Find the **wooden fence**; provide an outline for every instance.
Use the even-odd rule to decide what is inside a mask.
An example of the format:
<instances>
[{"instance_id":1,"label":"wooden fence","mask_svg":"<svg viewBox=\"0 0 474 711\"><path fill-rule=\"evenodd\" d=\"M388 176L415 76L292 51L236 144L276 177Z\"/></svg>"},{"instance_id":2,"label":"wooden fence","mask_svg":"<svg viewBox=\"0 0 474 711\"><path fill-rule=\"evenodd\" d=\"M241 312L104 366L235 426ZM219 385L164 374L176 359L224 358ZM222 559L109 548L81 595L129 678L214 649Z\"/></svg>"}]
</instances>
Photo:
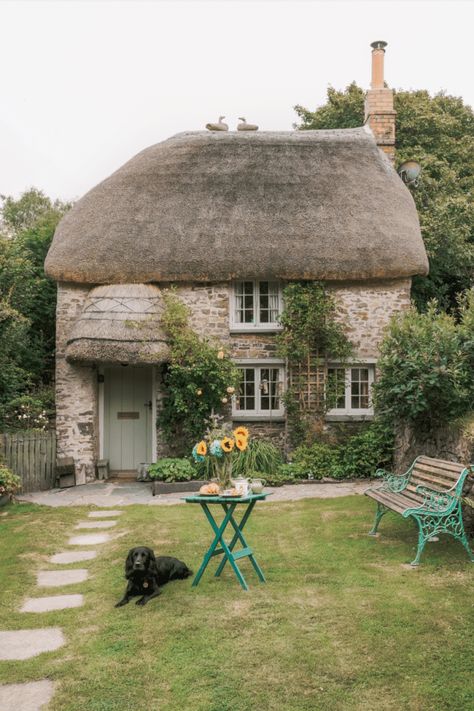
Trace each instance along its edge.
<instances>
[{"instance_id":1,"label":"wooden fence","mask_svg":"<svg viewBox=\"0 0 474 711\"><path fill-rule=\"evenodd\" d=\"M0 434L0 456L8 467L22 479L21 493L51 489L55 484L56 446L56 436L54 430L46 432L29 432L9 434Z\"/></svg>"}]
</instances>

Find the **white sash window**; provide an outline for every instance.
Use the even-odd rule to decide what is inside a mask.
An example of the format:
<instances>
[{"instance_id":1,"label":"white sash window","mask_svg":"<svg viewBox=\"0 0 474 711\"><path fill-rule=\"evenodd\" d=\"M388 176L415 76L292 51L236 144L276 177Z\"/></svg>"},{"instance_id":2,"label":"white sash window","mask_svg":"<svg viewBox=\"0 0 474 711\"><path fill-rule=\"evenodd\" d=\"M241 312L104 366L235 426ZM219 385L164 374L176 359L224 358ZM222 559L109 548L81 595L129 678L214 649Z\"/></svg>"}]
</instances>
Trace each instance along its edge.
<instances>
[{"instance_id":1,"label":"white sash window","mask_svg":"<svg viewBox=\"0 0 474 711\"><path fill-rule=\"evenodd\" d=\"M281 329L278 318L282 310L282 296L280 283L274 281L258 280L246 280L234 282L231 297L231 316L230 329L236 331L272 331Z\"/></svg>"},{"instance_id":2,"label":"white sash window","mask_svg":"<svg viewBox=\"0 0 474 711\"><path fill-rule=\"evenodd\" d=\"M373 415L372 390L375 368L374 364L359 364L345 368L337 365L331 365L328 369L328 394L332 407L328 410L327 415Z\"/></svg>"},{"instance_id":3,"label":"white sash window","mask_svg":"<svg viewBox=\"0 0 474 711\"><path fill-rule=\"evenodd\" d=\"M284 390L284 366L276 363L268 364L246 364L240 363L238 367L240 372L240 382L233 400L232 413L233 418L248 419L270 419L284 416L284 409L282 397Z\"/></svg>"}]
</instances>

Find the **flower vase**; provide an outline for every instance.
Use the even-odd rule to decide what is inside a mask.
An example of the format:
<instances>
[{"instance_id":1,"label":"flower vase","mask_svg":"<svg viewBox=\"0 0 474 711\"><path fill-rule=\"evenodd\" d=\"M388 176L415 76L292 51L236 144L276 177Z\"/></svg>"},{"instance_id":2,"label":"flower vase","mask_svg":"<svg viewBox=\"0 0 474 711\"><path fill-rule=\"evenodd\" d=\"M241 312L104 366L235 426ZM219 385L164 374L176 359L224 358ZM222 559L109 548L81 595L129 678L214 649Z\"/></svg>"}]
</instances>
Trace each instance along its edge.
<instances>
[{"instance_id":1,"label":"flower vase","mask_svg":"<svg viewBox=\"0 0 474 711\"><path fill-rule=\"evenodd\" d=\"M231 487L232 463L230 457L224 457L219 461L219 460L215 462L215 475L219 483L222 492L223 491Z\"/></svg>"}]
</instances>

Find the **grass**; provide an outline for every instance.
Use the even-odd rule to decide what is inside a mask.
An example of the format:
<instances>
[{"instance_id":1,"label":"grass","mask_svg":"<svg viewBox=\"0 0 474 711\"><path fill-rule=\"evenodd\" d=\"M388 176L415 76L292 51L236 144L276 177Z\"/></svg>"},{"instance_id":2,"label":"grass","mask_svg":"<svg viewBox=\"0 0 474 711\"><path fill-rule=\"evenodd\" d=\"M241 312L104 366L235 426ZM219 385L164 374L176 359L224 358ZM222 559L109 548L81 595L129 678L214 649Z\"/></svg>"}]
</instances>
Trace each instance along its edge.
<instances>
[{"instance_id":1,"label":"grass","mask_svg":"<svg viewBox=\"0 0 474 711\"><path fill-rule=\"evenodd\" d=\"M86 601L84 608L28 616L17 611L24 596L42 594L35 587L34 571L48 567L47 556L63 549L75 523L85 517L90 507L53 509L24 504L0 509L0 630L58 625L64 629L68 644L60 650L21 662L0 662L0 683L50 678L59 684L48 711L249 711L295 711L393 709L436 711L473 708L472 657L474 650L472 590L474 570L460 544L448 539L427 546L419 570L403 566L414 556L416 533L413 525L391 514L382 519L380 539L366 536L374 514L373 502L356 496L339 499L259 504L246 530L269 582L259 585L247 560L240 564L252 589L245 594L227 569L219 580L207 571L198 589L191 589L190 581L177 581L164 588L164 594L141 609L132 603L117 610L113 606L124 590L123 563L128 549L137 544L151 545L158 553L175 554L196 570L209 541L210 529L199 509L189 506L125 506L112 542L101 547L98 559L69 567L88 567L92 576L87 582L69 587L71 592L84 592Z\"/></svg>"}]
</instances>

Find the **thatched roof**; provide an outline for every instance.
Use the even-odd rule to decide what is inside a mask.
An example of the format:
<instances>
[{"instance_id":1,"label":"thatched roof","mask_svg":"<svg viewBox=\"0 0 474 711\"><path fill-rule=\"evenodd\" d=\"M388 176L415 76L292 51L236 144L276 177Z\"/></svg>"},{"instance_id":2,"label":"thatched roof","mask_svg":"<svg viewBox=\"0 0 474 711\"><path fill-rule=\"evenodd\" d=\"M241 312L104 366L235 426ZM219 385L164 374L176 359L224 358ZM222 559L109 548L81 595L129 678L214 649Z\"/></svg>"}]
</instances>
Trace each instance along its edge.
<instances>
[{"instance_id":1,"label":"thatched roof","mask_svg":"<svg viewBox=\"0 0 474 711\"><path fill-rule=\"evenodd\" d=\"M268 277L287 279L303 278L333 280L404 277L426 273L428 266L413 198L380 150L368 128L327 131L183 133L144 150L84 196L60 222L46 261L46 273L60 281L90 283L185 281L208 281Z\"/></svg>"},{"instance_id":2,"label":"thatched roof","mask_svg":"<svg viewBox=\"0 0 474 711\"><path fill-rule=\"evenodd\" d=\"M122 284L96 287L90 290L79 319L75 322L67 340L66 357L68 361L107 363L129 363L133 364L162 362L169 353L160 324L160 315L163 309L159 288L149 284Z\"/></svg>"}]
</instances>

